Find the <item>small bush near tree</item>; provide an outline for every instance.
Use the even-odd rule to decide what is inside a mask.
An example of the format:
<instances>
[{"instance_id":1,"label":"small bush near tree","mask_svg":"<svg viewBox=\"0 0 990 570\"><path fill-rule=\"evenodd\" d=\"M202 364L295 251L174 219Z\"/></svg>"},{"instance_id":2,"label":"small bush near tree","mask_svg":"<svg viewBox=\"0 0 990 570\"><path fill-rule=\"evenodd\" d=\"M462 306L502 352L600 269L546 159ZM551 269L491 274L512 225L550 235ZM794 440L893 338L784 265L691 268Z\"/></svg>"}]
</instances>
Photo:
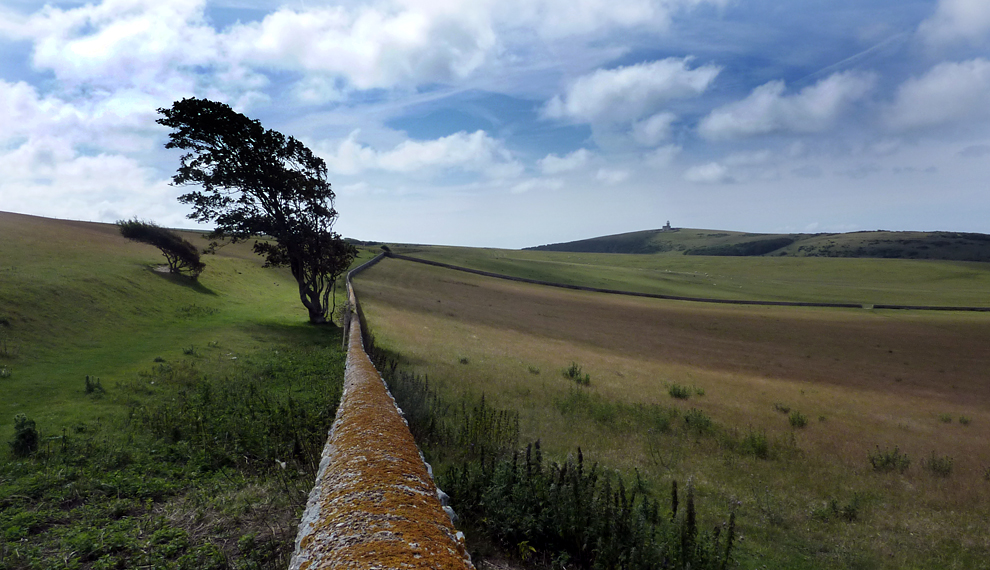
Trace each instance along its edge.
<instances>
[{"instance_id":1,"label":"small bush near tree","mask_svg":"<svg viewBox=\"0 0 990 570\"><path fill-rule=\"evenodd\" d=\"M187 274L195 280L205 268L205 264L200 260L200 252L193 244L179 236L175 231L161 227L151 221L141 221L136 218L131 220L123 220L117 222L122 236L130 240L148 244L158 248L166 258L169 268L169 272L175 274Z\"/></svg>"}]
</instances>

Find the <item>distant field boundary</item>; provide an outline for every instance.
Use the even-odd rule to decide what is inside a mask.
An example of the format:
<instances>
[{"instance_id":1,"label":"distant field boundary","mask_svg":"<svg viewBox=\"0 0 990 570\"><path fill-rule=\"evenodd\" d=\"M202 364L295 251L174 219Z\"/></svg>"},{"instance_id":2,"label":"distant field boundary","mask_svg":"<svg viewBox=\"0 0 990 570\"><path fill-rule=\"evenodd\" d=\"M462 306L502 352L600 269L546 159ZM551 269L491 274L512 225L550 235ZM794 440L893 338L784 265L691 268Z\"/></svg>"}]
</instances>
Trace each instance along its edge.
<instances>
[{"instance_id":1,"label":"distant field boundary","mask_svg":"<svg viewBox=\"0 0 990 570\"><path fill-rule=\"evenodd\" d=\"M386 257L444 268L489 277L519 282L582 291L640 297L693 302L739 305L801 307L876 309L934 311L951 311L990 312L990 307L942 306L846 303L811 302L725 299L681 296L618 290L550 282L513 276L458 266L394 253L385 252Z\"/></svg>"}]
</instances>

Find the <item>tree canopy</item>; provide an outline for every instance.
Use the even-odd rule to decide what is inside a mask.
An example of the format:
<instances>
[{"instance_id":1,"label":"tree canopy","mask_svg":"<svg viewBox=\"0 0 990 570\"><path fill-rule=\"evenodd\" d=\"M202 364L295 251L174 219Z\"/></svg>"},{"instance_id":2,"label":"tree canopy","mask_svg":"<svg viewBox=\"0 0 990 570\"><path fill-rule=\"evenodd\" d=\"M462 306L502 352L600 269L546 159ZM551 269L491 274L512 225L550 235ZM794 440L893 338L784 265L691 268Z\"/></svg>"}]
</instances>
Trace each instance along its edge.
<instances>
[{"instance_id":1,"label":"tree canopy","mask_svg":"<svg viewBox=\"0 0 990 570\"><path fill-rule=\"evenodd\" d=\"M191 243L172 230L161 227L152 222L142 221L135 219L117 221L122 236L128 239L152 245L158 248L167 259L170 272L178 274L185 273L196 279L205 268L205 264L200 259L200 251Z\"/></svg>"},{"instance_id":2,"label":"tree canopy","mask_svg":"<svg viewBox=\"0 0 990 570\"><path fill-rule=\"evenodd\" d=\"M196 185L202 188L180 196L179 201L192 206L193 211L188 217L197 221L215 224L211 239L228 238L235 242L261 235L253 250L266 257L266 266L288 266L298 284L300 299L309 312L310 322L325 323L333 305L332 292L337 278L346 270L356 253L355 249L332 230L338 214L334 208L334 194L328 181L326 163L297 139L263 127L259 122L234 111L226 104L204 99L186 98L158 111L163 117L156 122L172 129L166 147L185 150L173 180L175 185Z\"/></svg>"}]
</instances>

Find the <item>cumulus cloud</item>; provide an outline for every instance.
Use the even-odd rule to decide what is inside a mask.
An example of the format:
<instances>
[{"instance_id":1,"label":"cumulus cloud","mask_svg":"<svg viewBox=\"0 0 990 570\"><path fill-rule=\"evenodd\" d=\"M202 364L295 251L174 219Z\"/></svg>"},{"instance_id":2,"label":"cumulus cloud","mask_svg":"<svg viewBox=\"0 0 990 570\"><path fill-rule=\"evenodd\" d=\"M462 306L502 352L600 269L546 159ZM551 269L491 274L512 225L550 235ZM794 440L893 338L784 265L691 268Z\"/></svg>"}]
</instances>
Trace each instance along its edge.
<instances>
[{"instance_id":1,"label":"cumulus cloud","mask_svg":"<svg viewBox=\"0 0 990 570\"><path fill-rule=\"evenodd\" d=\"M597 171L596 176L597 180L607 185L614 185L622 183L629 178L631 172L621 169L610 169L602 168Z\"/></svg>"},{"instance_id":2,"label":"cumulus cloud","mask_svg":"<svg viewBox=\"0 0 990 570\"><path fill-rule=\"evenodd\" d=\"M716 109L703 119L699 126L699 132L703 137L713 140L731 139L780 132L812 133L825 131L834 125L842 114L857 100L863 97L873 86L875 79L874 75L840 71L793 95L786 95L784 81L772 81L758 87L745 99Z\"/></svg>"},{"instance_id":3,"label":"cumulus cloud","mask_svg":"<svg viewBox=\"0 0 990 570\"><path fill-rule=\"evenodd\" d=\"M974 42L985 41L990 38L990 3L985 0L940 0L934 14L919 26L919 33L926 42L934 45L949 44L961 41Z\"/></svg>"},{"instance_id":4,"label":"cumulus cloud","mask_svg":"<svg viewBox=\"0 0 990 570\"><path fill-rule=\"evenodd\" d=\"M645 146L654 146L670 138L672 127L672 123L678 118L675 114L668 112L661 112L641 121L636 122L632 126L632 136L635 141Z\"/></svg>"},{"instance_id":5,"label":"cumulus cloud","mask_svg":"<svg viewBox=\"0 0 990 570\"><path fill-rule=\"evenodd\" d=\"M689 168L684 172L683 177L686 181L701 184L718 184L732 182L733 180L727 168L716 162L710 162L705 164L699 165Z\"/></svg>"},{"instance_id":6,"label":"cumulus cloud","mask_svg":"<svg viewBox=\"0 0 990 570\"><path fill-rule=\"evenodd\" d=\"M283 8L265 17L262 21L237 25L224 35L231 54L237 60L259 65L342 76L356 89L386 88L450 81L466 77L482 65L496 46L496 35L488 14L480 10L469 10L457 2L442 3L409 2L355 7L336 6L303 10Z\"/></svg>"},{"instance_id":7,"label":"cumulus cloud","mask_svg":"<svg viewBox=\"0 0 990 570\"><path fill-rule=\"evenodd\" d=\"M990 62L982 57L962 62L946 62L937 65L921 76L907 80L898 88L895 97L886 114L888 126L898 130L931 127L967 121L982 121L990 117Z\"/></svg>"},{"instance_id":8,"label":"cumulus cloud","mask_svg":"<svg viewBox=\"0 0 990 570\"><path fill-rule=\"evenodd\" d=\"M389 151L379 151L357 141L358 131L354 132L333 150L323 152L329 170L338 174L353 175L372 170L400 173L433 172L452 169L483 174L492 178L512 178L522 173L523 167L512 155L502 141L494 139L485 132L480 130L473 133L461 132L437 139L425 141L406 140Z\"/></svg>"},{"instance_id":9,"label":"cumulus cloud","mask_svg":"<svg viewBox=\"0 0 990 570\"><path fill-rule=\"evenodd\" d=\"M536 162L544 174L556 174L576 170L581 168L588 163L592 156L592 153L586 149L582 148L560 157L552 153Z\"/></svg>"},{"instance_id":10,"label":"cumulus cloud","mask_svg":"<svg viewBox=\"0 0 990 570\"><path fill-rule=\"evenodd\" d=\"M634 121L655 114L661 105L672 100L698 96L706 90L722 69L714 64L689 69L690 58L672 58L607 70L599 70L579 78L571 84L563 96L556 96L545 105L544 114L548 117L588 123L617 123ZM663 115L660 122L669 118Z\"/></svg>"},{"instance_id":11,"label":"cumulus cloud","mask_svg":"<svg viewBox=\"0 0 990 570\"><path fill-rule=\"evenodd\" d=\"M510 192L514 194L521 194L529 192L533 190L548 189L554 190L562 188L564 184L562 180L555 178L536 178L522 181L514 185L510 188Z\"/></svg>"}]
</instances>

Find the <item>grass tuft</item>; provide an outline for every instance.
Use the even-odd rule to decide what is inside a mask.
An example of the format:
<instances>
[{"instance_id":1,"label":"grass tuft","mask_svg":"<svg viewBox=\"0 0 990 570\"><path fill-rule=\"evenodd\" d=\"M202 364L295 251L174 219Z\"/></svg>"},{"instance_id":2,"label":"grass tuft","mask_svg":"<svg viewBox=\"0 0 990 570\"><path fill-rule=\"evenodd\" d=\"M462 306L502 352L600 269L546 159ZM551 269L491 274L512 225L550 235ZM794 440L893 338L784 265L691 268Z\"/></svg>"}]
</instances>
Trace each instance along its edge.
<instances>
[{"instance_id":1,"label":"grass tuft","mask_svg":"<svg viewBox=\"0 0 990 570\"><path fill-rule=\"evenodd\" d=\"M568 368L564 369L562 373L564 377L573 380L576 384L586 386L590 385L590 375L582 372L582 367L575 362L572 362Z\"/></svg>"},{"instance_id":2,"label":"grass tuft","mask_svg":"<svg viewBox=\"0 0 990 570\"><path fill-rule=\"evenodd\" d=\"M942 477L948 477L951 475L953 468L953 458L950 456L937 456L935 452L932 450L930 457L923 461L924 466L933 476Z\"/></svg>"},{"instance_id":3,"label":"grass tuft","mask_svg":"<svg viewBox=\"0 0 990 570\"><path fill-rule=\"evenodd\" d=\"M808 421L807 417L798 411L795 410L791 412L788 419L791 426L797 428L803 428L807 425Z\"/></svg>"},{"instance_id":4,"label":"grass tuft","mask_svg":"<svg viewBox=\"0 0 990 570\"><path fill-rule=\"evenodd\" d=\"M869 460L874 470L878 472L886 472L897 471L902 474L909 468L911 461L907 454L903 453L895 446L893 450L885 449L882 450L877 446L876 452L868 455Z\"/></svg>"}]
</instances>

